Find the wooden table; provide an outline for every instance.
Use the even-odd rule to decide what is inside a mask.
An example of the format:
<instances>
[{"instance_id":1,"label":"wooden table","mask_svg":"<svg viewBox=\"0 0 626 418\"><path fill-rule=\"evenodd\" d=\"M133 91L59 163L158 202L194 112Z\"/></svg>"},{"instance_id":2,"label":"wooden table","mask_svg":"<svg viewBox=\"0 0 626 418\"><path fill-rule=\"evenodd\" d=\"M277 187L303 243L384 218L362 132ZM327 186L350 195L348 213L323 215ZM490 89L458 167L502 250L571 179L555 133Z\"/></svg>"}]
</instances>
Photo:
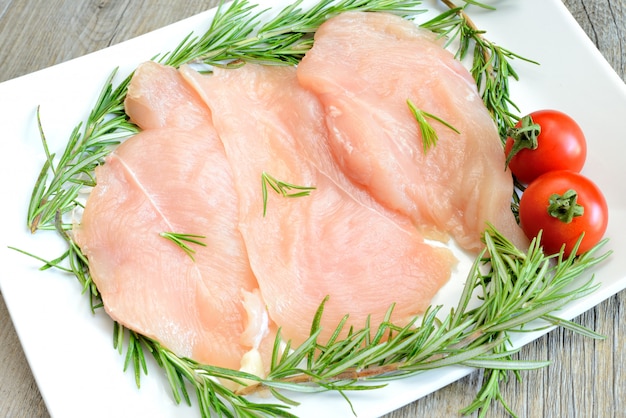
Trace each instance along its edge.
<instances>
[{"instance_id":1,"label":"wooden table","mask_svg":"<svg viewBox=\"0 0 626 418\"><path fill-rule=\"evenodd\" d=\"M523 348L518 357L525 359L552 360L554 365L541 370L523 373L523 382L511 381L502 387L508 404L523 417L626 417L626 292L622 292L577 318L577 322L607 336L606 341L595 341L567 332L556 330ZM218 4L217 0L144 1L0 0L0 82L106 47L197 13ZM49 417L35 383L4 303L0 296L0 417ZM564 0L565 4L621 77L626 80L626 0ZM477 372L387 416L393 418L420 416L437 417L458 417L458 410L471 402L480 386L481 373ZM496 406L488 413L490 417L507 416L503 408Z\"/></svg>"}]
</instances>

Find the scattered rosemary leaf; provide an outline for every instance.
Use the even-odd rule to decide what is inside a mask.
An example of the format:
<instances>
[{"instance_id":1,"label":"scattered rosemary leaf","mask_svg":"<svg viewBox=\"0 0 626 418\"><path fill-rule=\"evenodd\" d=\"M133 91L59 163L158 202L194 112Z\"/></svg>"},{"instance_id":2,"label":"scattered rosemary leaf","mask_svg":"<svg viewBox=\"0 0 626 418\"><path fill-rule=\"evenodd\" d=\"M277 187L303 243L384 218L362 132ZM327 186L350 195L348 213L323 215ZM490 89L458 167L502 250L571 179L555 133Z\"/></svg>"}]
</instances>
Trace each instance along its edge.
<instances>
[{"instance_id":1,"label":"scattered rosemary leaf","mask_svg":"<svg viewBox=\"0 0 626 418\"><path fill-rule=\"evenodd\" d=\"M410 99L407 99L407 103L411 112L417 121L422 140L424 153L426 153L437 144L439 138L436 131L427 119L431 119L437 121L458 134L461 132L447 122L440 118L432 114L419 109Z\"/></svg>"},{"instance_id":2,"label":"scattered rosemary leaf","mask_svg":"<svg viewBox=\"0 0 626 418\"><path fill-rule=\"evenodd\" d=\"M163 232L158 235L164 238L168 239L178 246L194 261L195 261L194 255L196 251L187 244L194 244L202 246L206 246L206 243L200 240L207 237L200 235L179 233L169 232Z\"/></svg>"},{"instance_id":3,"label":"scattered rosemary leaf","mask_svg":"<svg viewBox=\"0 0 626 418\"><path fill-rule=\"evenodd\" d=\"M266 217L268 195L267 190L268 184L278 195L279 193L282 197L293 198L309 196L312 190L316 188L312 186L304 186L296 185L278 180L272 176L265 172L263 172L261 176L263 207L263 216ZM298 190L292 193L291 190Z\"/></svg>"}]
</instances>

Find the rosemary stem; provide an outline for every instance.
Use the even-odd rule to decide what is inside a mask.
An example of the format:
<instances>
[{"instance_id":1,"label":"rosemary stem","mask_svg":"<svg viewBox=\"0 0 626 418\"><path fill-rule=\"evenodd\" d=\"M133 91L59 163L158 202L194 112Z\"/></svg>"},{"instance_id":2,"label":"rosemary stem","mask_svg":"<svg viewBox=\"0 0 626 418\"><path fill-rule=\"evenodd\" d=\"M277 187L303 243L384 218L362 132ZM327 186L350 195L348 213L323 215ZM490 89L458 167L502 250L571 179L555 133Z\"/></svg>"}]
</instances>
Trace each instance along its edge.
<instances>
[{"instance_id":1,"label":"rosemary stem","mask_svg":"<svg viewBox=\"0 0 626 418\"><path fill-rule=\"evenodd\" d=\"M465 11L457 6L450 0L442 0L443 3L451 10L457 9L456 13L460 18L466 22L466 24L475 37L480 38L483 42L488 42L482 34L482 33L477 26ZM482 49L482 54L485 62L488 63L484 71L489 74L493 74L493 65L491 64L490 55L486 49Z\"/></svg>"}]
</instances>

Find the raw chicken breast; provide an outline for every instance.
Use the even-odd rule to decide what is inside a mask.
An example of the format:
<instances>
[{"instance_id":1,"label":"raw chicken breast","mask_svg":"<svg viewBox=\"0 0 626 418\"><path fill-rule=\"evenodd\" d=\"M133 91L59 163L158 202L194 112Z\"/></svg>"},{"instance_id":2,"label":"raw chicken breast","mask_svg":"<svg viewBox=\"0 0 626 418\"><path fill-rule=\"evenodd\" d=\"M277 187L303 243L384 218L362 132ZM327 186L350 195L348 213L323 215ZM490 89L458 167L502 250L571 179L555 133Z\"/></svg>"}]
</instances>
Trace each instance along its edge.
<instances>
[{"instance_id":1,"label":"raw chicken breast","mask_svg":"<svg viewBox=\"0 0 626 418\"><path fill-rule=\"evenodd\" d=\"M480 239L487 222L492 223L499 231L519 245L525 245L526 241L511 212L512 176L505 168L505 157L496 128L478 93L471 75L441 44L434 35L397 16L379 13L352 12L342 14L327 21L317 31L313 48L306 55L298 67L298 79L303 86L316 94L323 104L330 136L331 149L336 161L354 182L367 190L382 204L410 217L421 232L430 238L445 240L451 234L463 248L474 250L482 247ZM425 153L418 125L407 104L410 99L417 108L440 118L459 130L460 135L437 121L429 120L439 136L438 144Z\"/></svg>"},{"instance_id":2,"label":"raw chicken breast","mask_svg":"<svg viewBox=\"0 0 626 418\"><path fill-rule=\"evenodd\" d=\"M213 76L202 75L187 67L181 69L183 76L194 84L211 109L214 123L234 172L234 188L240 197L239 222L251 263L272 320L281 328L281 335L297 346L309 336L311 323L321 302L329 295L322 320L321 343L328 339L343 316L350 314L346 326L363 327L369 315L374 325L380 323L389 307L396 303L393 318L400 323L425 310L434 294L449 278L453 259L448 250L427 245L406 217L390 213L356 189L337 169L327 148L327 131L323 122L322 108L316 98L298 85L294 67L269 67L247 64L241 68L230 70L216 69ZM266 215L262 193L262 173L295 185L315 187L308 196L285 198L268 187Z\"/></svg>"},{"instance_id":3,"label":"raw chicken breast","mask_svg":"<svg viewBox=\"0 0 626 418\"><path fill-rule=\"evenodd\" d=\"M223 148L210 121L210 113L194 92L188 89L175 69L148 62L138 69L132 81L126 103L131 118L146 129L119 146L96 171L97 185L89 196L81 223L74 229L75 240L89 260L91 275L101 293L106 311L114 319L127 327L157 340L180 356L190 357L203 363L237 369L242 366L242 359L273 343L268 320L237 224L237 197L229 186L234 182ZM189 255L170 240L160 236L165 232L200 235L207 247L187 243L196 252Z\"/></svg>"}]
</instances>

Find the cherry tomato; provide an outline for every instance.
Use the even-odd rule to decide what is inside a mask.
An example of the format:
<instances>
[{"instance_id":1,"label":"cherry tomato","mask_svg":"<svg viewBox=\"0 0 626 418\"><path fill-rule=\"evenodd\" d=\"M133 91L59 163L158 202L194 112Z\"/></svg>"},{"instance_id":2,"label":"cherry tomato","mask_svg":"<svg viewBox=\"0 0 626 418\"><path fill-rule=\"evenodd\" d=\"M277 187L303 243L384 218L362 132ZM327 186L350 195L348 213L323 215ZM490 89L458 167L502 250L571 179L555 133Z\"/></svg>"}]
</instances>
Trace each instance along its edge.
<instances>
[{"instance_id":1,"label":"cherry tomato","mask_svg":"<svg viewBox=\"0 0 626 418\"><path fill-rule=\"evenodd\" d=\"M505 144L505 152L508 160L508 166L520 182L528 184L541 175L549 171L560 170L570 170L576 172L580 172L585 162L587 150L585 137L581 128L573 119L564 113L554 110L540 110L531 113L520 121ZM531 122L540 126L540 132L533 141L532 129L517 134L522 127L525 118L528 122L529 115ZM514 151L512 157L510 151Z\"/></svg>"},{"instance_id":2,"label":"cherry tomato","mask_svg":"<svg viewBox=\"0 0 626 418\"><path fill-rule=\"evenodd\" d=\"M565 245L564 254L568 257L580 236L584 231L584 236L576 254L580 254L590 249L600 241L604 235L608 222L608 207L605 199L599 188L588 178L572 171L563 170L549 172L539 177L527 187L521 197L519 209L520 225L529 239L535 238L542 229L542 244L546 253L553 254L559 252L562 246ZM567 221L568 208L572 219Z\"/></svg>"}]
</instances>

